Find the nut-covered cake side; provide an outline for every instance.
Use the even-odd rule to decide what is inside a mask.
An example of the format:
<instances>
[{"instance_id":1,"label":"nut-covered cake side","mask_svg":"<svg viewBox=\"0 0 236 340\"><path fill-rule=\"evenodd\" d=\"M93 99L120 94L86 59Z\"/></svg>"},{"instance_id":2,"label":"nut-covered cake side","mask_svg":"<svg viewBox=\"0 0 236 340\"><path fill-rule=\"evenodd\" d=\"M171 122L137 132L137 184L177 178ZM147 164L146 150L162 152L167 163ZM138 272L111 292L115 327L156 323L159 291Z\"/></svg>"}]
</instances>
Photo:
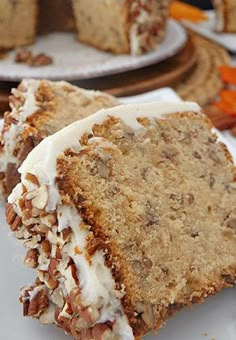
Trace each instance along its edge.
<instances>
[{"instance_id":1,"label":"nut-covered cake side","mask_svg":"<svg viewBox=\"0 0 236 340\"><path fill-rule=\"evenodd\" d=\"M19 176L17 172L18 167L26 157L29 152L45 137L59 130L65 126L90 114L102 108L114 106L118 103L115 98L99 91L90 91L82 89L65 82L53 82L44 80L40 81L32 79L21 81L17 89L13 89L9 100L11 111L4 113L4 124L0 140L0 163L1 185L1 191L4 195L8 195L19 180Z\"/></svg>"},{"instance_id":2,"label":"nut-covered cake side","mask_svg":"<svg viewBox=\"0 0 236 340\"><path fill-rule=\"evenodd\" d=\"M86 0L72 0L78 32L78 39L83 42L90 44L102 50L118 53L142 54L156 47L157 43L161 42L165 38L166 25L170 0L145 0L141 1L137 0L122 0L118 2L115 0L108 1L104 0L99 1L91 0L89 7Z\"/></svg>"},{"instance_id":3,"label":"nut-covered cake side","mask_svg":"<svg viewBox=\"0 0 236 340\"><path fill-rule=\"evenodd\" d=\"M129 32L130 50L130 54L141 54L151 50L159 43L164 39L166 32L166 25L168 16L169 6L172 0L162 0L142 1L136 0L134 1L130 1L130 28Z\"/></svg>"},{"instance_id":4,"label":"nut-covered cake side","mask_svg":"<svg viewBox=\"0 0 236 340\"><path fill-rule=\"evenodd\" d=\"M168 317L180 308L198 302L235 282L236 268L235 200L236 196L235 169L225 148L211 132L207 119L200 113L198 105L190 103L158 103L135 106L119 107L102 111L73 124L44 140L30 153L20 169L21 181L10 196L7 208L7 220L16 237L22 240L29 249L24 263L37 271L36 284L23 288L21 296L25 315L36 317L45 323L55 323L78 339L132 339L162 326Z\"/></svg>"}]
</instances>

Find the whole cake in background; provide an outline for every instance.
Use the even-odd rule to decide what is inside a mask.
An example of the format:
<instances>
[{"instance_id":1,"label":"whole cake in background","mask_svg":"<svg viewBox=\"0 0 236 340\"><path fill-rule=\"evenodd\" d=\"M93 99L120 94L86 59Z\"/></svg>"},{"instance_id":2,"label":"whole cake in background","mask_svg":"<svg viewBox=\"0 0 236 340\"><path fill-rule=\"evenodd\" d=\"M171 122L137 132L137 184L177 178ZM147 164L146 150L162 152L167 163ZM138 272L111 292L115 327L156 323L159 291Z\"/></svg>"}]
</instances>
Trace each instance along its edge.
<instances>
[{"instance_id":1,"label":"whole cake in background","mask_svg":"<svg viewBox=\"0 0 236 340\"><path fill-rule=\"evenodd\" d=\"M151 330L157 330L165 324L168 318L182 308L203 302L205 298L236 283L236 196L235 167L225 145L219 142L216 135L211 130L212 126L197 104L186 102L174 103L161 102L141 105L118 106L100 111L68 126L43 140L28 156L20 168L21 181L9 196L6 214L8 224L16 237L28 248L24 263L35 270L36 280L22 289L20 299L23 304L24 315L36 318L47 324L54 323L78 340L137 340Z\"/></svg>"},{"instance_id":2,"label":"whole cake in background","mask_svg":"<svg viewBox=\"0 0 236 340\"><path fill-rule=\"evenodd\" d=\"M43 0L0 0L0 49L7 49L34 44L37 34L44 34L55 31L75 31L79 41L83 42L102 50L120 54L142 54L154 48L165 36L166 22L170 0L98 0L55 0L51 1Z\"/></svg>"},{"instance_id":3,"label":"whole cake in background","mask_svg":"<svg viewBox=\"0 0 236 340\"><path fill-rule=\"evenodd\" d=\"M4 197L8 195L19 180L18 168L28 154L41 140L73 122L83 118L93 113L102 108L106 108L114 106L118 104L117 100L113 97L102 92L82 89L63 81L57 82L42 80L27 79L22 81L17 89L13 89L10 98L10 105L11 111L4 113L4 120L3 129L0 135L0 192Z\"/></svg>"},{"instance_id":4,"label":"whole cake in background","mask_svg":"<svg viewBox=\"0 0 236 340\"><path fill-rule=\"evenodd\" d=\"M216 11L216 21L215 30L218 32L223 32L236 33L236 0L212 0L213 4Z\"/></svg>"}]
</instances>

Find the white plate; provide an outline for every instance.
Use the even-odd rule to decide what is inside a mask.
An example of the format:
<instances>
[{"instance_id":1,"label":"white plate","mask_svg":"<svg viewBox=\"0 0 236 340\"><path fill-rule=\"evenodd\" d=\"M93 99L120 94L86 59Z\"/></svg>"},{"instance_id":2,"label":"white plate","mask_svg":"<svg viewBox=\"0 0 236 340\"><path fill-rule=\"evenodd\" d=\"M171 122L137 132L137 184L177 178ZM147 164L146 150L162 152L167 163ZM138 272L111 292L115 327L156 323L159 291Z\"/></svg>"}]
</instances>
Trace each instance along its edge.
<instances>
[{"instance_id":1,"label":"white plate","mask_svg":"<svg viewBox=\"0 0 236 340\"><path fill-rule=\"evenodd\" d=\"M20 287L33 282L35 278L34 271L24 267L23 262L25 251L16 239L11 235L5 221L3 205L0 205L0 223L1 227L0 248L0 299L1 303L0 324L0 339L3 340L51 340L55 339L60 340L66 340L73 339L65 334L55 326L49 326L41 325L38 321L22 317L22 306L18 301L19 291ZM144 340L231 340L236 340L236 288L226 289L214 297L208 298L203 305L194 305L192 309L185 309L177 313L176 316L167 321L167 325L160 330L157 335L151 334L145 337ZM131 97L122 98L122 102L144 102L156 100L180 100L173 90L166 88L142 95ZM231 146L231 151L236 158L236 148Z\"/></svg>"},{"instance_id":2,"label":"white plate","mask_svg":"<svg viewBox=\"0 0 236 340\"><path fill-rule=\"evenodd\" d=\"M236 34L230 33L218 33L214 32L215 23L215 19L216 20L214 11L206 11L206 12L208 16L208 20L205 21L200 23L191 23L190 21L184 20L183 23L186 27L207 38L212 40L212 41L216 42L224 47L228 50L234 53L236 53Z\"/></svg>"},{"instance_id":3,"label":"white plate","mask_svg":"<svg viewBox=\"0 0 236 340\"><path fill-rule=\"evenodd\" d=\"M52 56L55 63L51 65L40 67L30 67L24 64L14 63L15 51L9 52L9 57L0 61L0 80L12 80L17 81L23 78L45 78L54 80L59 79L67 80L91 78L110 74L114 74L138 68L156 63L174 55L183 47L187 40L187 36L184 29L175 21L169 19L167 27L167 34L165 40L151 52L140 56L120 55L115 55L107 52L103 52L84 44L82 44L75 40L74 35L69 33L54 33L37 39L36 44L29 49L38 54L42 52Z\"/></svg>"}]
</instances>

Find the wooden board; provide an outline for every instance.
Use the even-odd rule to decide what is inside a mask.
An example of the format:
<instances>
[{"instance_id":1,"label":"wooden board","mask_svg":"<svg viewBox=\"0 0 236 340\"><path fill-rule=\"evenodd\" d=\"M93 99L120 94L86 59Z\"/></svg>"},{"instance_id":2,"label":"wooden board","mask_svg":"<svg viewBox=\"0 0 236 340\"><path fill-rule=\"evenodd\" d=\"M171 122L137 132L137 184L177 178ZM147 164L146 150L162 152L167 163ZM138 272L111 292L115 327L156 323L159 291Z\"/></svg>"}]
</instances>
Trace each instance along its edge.
<instances>
[{"instance_id":1,"label":"wooden board","mask_svg":"<svg viewBox=\"0 0 236 340\"><path fill-rule=\"evenodd\" d=\"M116 75L97 78L90 80L82 80L75 83L78 85L87 88L94 88L102 90L116 96L128 96L142 93L165 86L170 86L181 81L184 77L194 66L197 60L197 55L195 46L190 37L184 48L176 55L160 63L133 71L123 73Z\"/></svg>"}]
</instances>

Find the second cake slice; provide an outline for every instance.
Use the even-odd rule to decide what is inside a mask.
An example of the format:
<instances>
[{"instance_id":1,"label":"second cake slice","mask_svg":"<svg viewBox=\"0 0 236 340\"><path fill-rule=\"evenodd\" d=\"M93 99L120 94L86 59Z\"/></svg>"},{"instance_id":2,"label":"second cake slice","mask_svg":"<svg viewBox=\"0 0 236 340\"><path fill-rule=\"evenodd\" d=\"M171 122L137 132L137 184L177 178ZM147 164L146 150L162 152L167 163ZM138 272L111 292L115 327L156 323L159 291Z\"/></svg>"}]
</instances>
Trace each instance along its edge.
<instances>
[{"instance_id":1,"label":"second cake slice","mask_svg":"<svg viewBox=\"0 0 236 340\"><path fill-rule=\"evenodd\" d=\"M8 195L19 180L19 176L17 170L19 166L33 148L44 138L54 133L73 122L83 118L93 113L102 108L107 108L118 104L117 100L113 97L98 91L91 91L80 88L63 81L59 82L54 82L46 80L25 79L20 84L17 89L13 89L10 98L10 103L11 111L5 113L4 118L4 124L0 139L0 189L4 197Z\"/></svg>"}]
</instances>

